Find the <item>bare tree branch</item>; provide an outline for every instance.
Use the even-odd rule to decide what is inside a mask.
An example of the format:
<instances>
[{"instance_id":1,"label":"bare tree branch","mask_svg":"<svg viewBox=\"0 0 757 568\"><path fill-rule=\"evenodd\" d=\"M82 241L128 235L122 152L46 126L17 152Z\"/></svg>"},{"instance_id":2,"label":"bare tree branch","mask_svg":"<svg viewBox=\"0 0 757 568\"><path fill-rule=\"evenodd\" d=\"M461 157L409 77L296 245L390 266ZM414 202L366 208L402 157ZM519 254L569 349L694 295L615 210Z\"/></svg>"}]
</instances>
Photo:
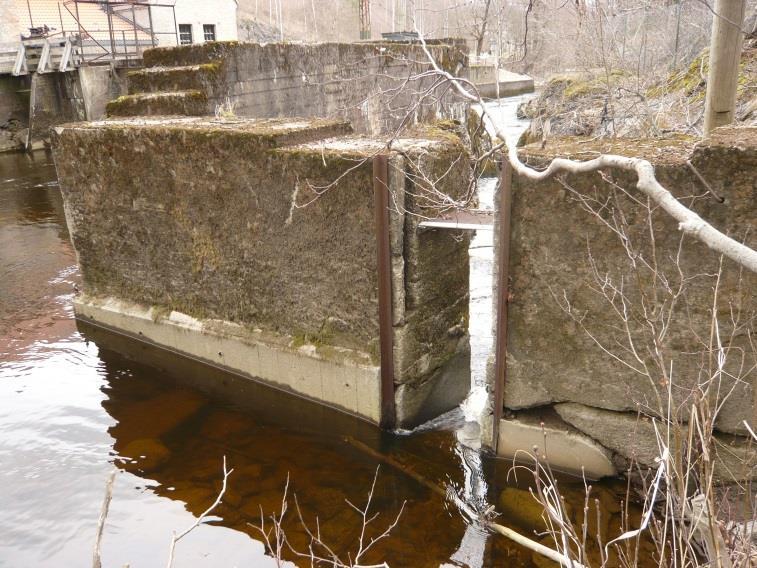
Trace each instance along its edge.
<instances>
[{"instance_id":1,"label":"bare tree branch","mask_svg":"<svg viewBox=\"0 0 757 568\"><path fill-rule=\"evenodd\" d=\"M214 502L199 516L193 524L179 534L174 532L170 546L167 568L172 568L173 564L176 544L183 538L200 525L209 514L222 502L222 498L225 493L227 486L227 481L229 476L234 470L227 470L226 463L226 458L224 455L223 462L223 478L222 487Z\"/></svg>"},{"instance_id":2,"label":"bare tree branch","mask_svg":"<svg viewBox=\"0 0 757 568\"><path fill-rule=\"evenodd\" d=\"M605 169L618 169L636 173L638 179L637 188L649 197L678 222L680 230L702 242L711 249L722 254L753 272L757 272L757 251L754 250L719 231L697 214L685 206L657 181L653 166L649 161L641 159L609 154L605 154L588 161L580 162L564 158L554 158L545 170L540 171L529 167L522 162L514 145L507 144L507 158L517 174L534 181L542 181L562 172L574 174L593 172ZM466 89L460 79L441 69L429 51L423 36L419 33L421 45L435 71L452 83L459 94L468 101L475 103L479 106L481 117L493 140L507 141L507 137L503 129L489 113L481 97Z\"/></svg>"}]
</instances>

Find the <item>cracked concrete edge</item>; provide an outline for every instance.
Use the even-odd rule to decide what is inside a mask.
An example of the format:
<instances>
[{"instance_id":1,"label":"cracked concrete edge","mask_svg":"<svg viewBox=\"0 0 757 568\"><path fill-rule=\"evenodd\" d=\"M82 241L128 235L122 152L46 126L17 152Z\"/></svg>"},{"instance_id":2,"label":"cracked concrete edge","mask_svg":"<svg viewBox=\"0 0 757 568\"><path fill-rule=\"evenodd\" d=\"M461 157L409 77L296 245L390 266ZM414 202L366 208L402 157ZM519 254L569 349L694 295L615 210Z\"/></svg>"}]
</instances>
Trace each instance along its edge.
<instances>
[{"instance_id":1,"label":"cracked concrete edge","mask_svg":"<svg viewBox=\"0 0 757 568\"><path fill-rule=\"evenodd\" d=\"M551 469L584 476L589 480L618 475L609 451L587 436L571 430L567 425L563 426L522 420L517 418L505 418L500 420L497 456L528 464L536 446L540 454L546 455Z\"/></svg>"}]
</instances>

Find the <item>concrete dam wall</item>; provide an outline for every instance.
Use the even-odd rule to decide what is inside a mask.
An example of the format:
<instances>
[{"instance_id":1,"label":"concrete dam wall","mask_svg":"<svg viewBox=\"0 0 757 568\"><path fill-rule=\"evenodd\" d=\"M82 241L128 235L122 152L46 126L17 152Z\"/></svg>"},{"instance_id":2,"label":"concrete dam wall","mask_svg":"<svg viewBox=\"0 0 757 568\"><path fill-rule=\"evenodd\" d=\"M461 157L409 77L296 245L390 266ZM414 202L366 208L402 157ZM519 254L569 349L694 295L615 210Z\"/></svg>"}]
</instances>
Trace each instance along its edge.
<instances>
[{"instance_id":1,"label":"concrete dam wall","mask_svg":"<svg viewBox=\"0 0 757 568\"><path fill-rule=\"evenodd\" d=\"M34 143L34 147L42 147L49 139L51 126L77 120L97 120L105 117L105 106L108 101L126 92L126 74L124 69L115 70L106 65L82 67L66 72L53 72L20 76L0 75L0 152L23 149L28 139Z\"/></svg>"},{"instance_id":2,"label":"concrete dam wall","mask_svg":"<svg viewBox=\"0 0 757 568\"><path fill-rule=\"evenodd\" d=\"M357 133L386 134L398 127L463 113L456 111L452 90L438 84L438 77L421 75L431 67L421 46L389 42L333 43L313 44L216 42L198 45L147 50L144 55L145 68L128 74L130 94L113 101L107 108L110 116L154 115L213 115L220 106L227 105L236 115L263 118L295 116L336 118L349 121ZM460 76L467 76L467 48L461 42L437 40L428 47L437 62L447 71Z\"/></svg>"},{"instance_id":3,"label":"concrete dam wall","mask_svg":"<svg viewBox=\"0 0 757 568\"><path fill-rule=\"evenodd\" d=\"M468 232L420 227L423 218L442 218L437 192L462 200L471 186L471 157L452 123L423 123L453 113L454 101L427 103L415 85L395 94L396 107L384 97L417 70L409 61L416 46L395 46L404 56L390 56L386 44L267 45L228 43L146 51L147 69L129 74L131 94L109 104L110 120L65 125L55 128L54 149L69 226L85 284L74 305L79 318L339 409L386 427L411 427L458 405L470 388L468 324L469 277ZM753 423L755 408L755 274L745 273L681 234L674 222L640 198L629 175L595 173L560 177L542 183L513 179L507 302L507 355L497 450L507 457L543 444L546 429L551 465L599 477L623 471L633 461L651 467L659 453L653 422L674 411L676 420L687 421L694 405L706 399L719 411L715 426L720 478L750 478L755 464L743 461L750 443L744 422ZM711 223L754 246L757 148L755 129L721 130L704 143L691 138L624 141L563 140L521 149L523 160L540 167L557 154L581 159L605 151L650 159L664 185ZM385 133L410 117L420 123L387 146ZM457 47L438 45L437 58L457 68ZM331 78L315 81L321 67Z\"/></svg>"},{"instance_id":4,"label":"concrete dam wall","mask_svg":"<svg viewBox=\"0 0 757 568\"><path fill-rule=\"evenodd\" d=\"M632 176L609 172L565 176L538 183L516 177L513 184L507 343L507 375L503 399L509 422L534 428L537 433L520 448L530 450L529 443L542 446L541 422L552 432L570 432L605 453L607 470L624 470L631 459L650 467L660 455L652 419L664 433L667 416L688 422L693 405L705 397L717 416L715 426L720 479L752 478L755 464L746 458L751 441L745 423L755 424L757 368L754 331L757 314L757 276L724 259L694 239L684 238L675 221L655 207L649 209ZM755 128L719 128L707 142L686 137L675 140L616 140L557 139L543 149L535 145L521 149L521 158L537 168L557 156L586 159L601 152L642 157L651 161L662 184L714 226L753 247L757 246L757 135ZM500 450L513 451L512 428L501 429ZM560 452L560 437L552 441L552 452Z\"/></svg>"},{"instance_id":5,"label":"concrete dam wall","mask_svg":"<svg viewBox=\"0 0 757 568\"><path fill-rule=\"evenodd\" d=\"M383 149L383 141L351 136L348 123L324 119L232 119L141 117L57 126L54 149L72 239L78 256L85 288L74 304L80 317L345 410L377 423L411 425L457 405L469 388L469 352L466 328L468 305L468 237L460 232L419 231L420 213L434 215L422 199L424 180L444 176L443 191L456 195L467 190L469 179L466 151L456 136L439 128L426 128L396 142L388 156L387 189L392 196L388 222L391 297L390 322L394 375L390 391L381 392L376 217L372 156ZM388 402L397 418L381 415Z\"/></svg>"}]
</instances>

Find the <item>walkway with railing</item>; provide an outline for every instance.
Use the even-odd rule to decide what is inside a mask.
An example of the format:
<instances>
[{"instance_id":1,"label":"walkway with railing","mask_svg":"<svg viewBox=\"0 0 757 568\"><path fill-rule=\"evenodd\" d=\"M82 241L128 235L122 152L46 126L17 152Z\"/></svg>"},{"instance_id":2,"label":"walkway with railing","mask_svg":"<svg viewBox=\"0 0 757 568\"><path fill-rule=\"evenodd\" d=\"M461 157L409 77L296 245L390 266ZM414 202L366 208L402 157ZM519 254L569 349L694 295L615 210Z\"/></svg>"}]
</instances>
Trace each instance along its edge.
<instances>
[{"instance_id":1,"label":"walkway with railing","mask_svg":"<svg viewBox=\"0 0 757 568\"><path fill-rule=\"evenodd\" d=\"M161 44L176 44L177 38L174 9L173 4L158 4L143 2L100 0L38 0L31 4L24 0L15 0L21 32L19 42L12 44L0 44L0 74L24 75L35 72L42 73L68 70L91 63L110 63L121 67L141 64L142 53L146 49ZM165 29L156 29L155 20L162 22ZM155 19L157 11L161 17Z\"/></svg>"}]
</instances>

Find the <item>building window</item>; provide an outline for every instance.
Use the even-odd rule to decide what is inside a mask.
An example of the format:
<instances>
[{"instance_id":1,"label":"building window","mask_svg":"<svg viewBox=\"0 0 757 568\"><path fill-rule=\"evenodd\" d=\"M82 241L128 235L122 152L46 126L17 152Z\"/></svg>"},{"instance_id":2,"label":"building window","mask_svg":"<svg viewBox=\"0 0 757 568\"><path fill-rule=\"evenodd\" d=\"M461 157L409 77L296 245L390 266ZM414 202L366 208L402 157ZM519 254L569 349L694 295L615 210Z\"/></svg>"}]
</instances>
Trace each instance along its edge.
<instances>
[{"instance_id":1,"label":"building window","mask_svg":"<svg viewBox=\"0 0 757 568\"><path fill-rule=\"evenodd\" d=\"M216 41L216 34L215 25L211 24L204 24L203 27L204 39L206 42L211 41Z\"/></svg>"},{"instance_id":2,"label":"building window","mask_svg":"<svg viewBox=\"0 0 757 568\"><path fill-rule=\"evenodd\" d=\"M179 24L179 43L182 45L191 44L193 43L192 32L192 24Z\"/></svg>"}]
</instances>

